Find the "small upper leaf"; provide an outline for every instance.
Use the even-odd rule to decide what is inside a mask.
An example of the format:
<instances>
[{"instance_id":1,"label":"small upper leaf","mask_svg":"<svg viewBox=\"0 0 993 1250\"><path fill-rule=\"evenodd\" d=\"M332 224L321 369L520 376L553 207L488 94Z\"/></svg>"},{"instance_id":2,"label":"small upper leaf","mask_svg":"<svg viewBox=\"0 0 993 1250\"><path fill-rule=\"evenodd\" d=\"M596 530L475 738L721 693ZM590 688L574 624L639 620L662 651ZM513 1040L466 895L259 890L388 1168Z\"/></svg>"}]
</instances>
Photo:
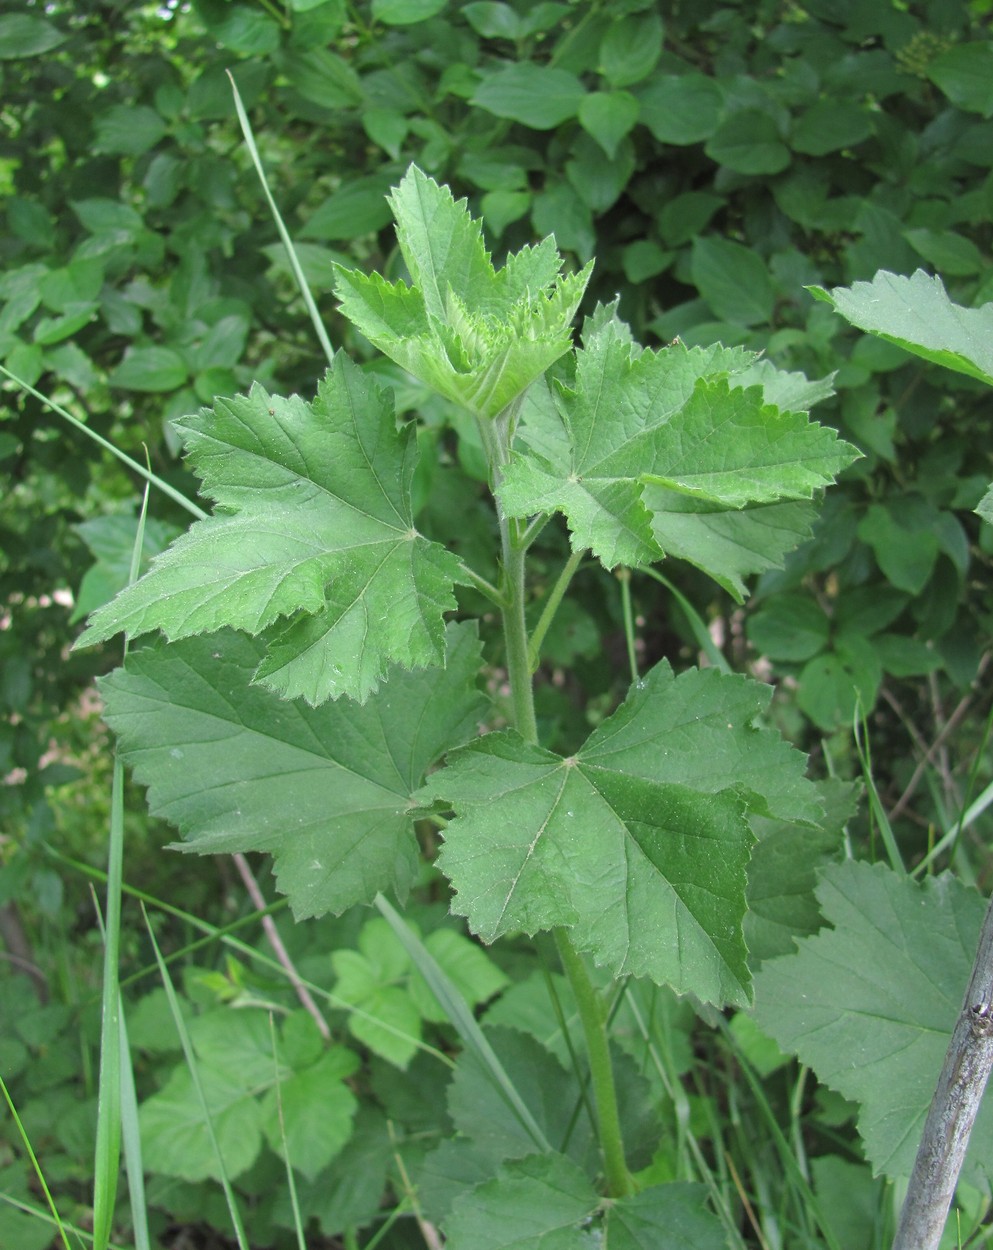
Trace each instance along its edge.
<instances>
[{"instance_id":1,"label":"small upper leaf","mask_svg":"<svg viewBox=\"0 0 993 1250\"><path fill-rule=\"evenodd\" d=\"M398 241L412 278L413 286L338 267L335 289L345 314L370 341L409 372L455 402L482 417L494 417L571 347L571 324L589 276L590 266L577 274L561 276L561 259L551 238L509 257L503 269L496 271L484 246L480 222L472 219L464 201L456 202L449 191L412 166L390 199L397 222Z\"/></svg>"},{"instance_id":2,"label":"small upper leaf","mask_svg":"<svg viewBox=\"0 0 993 1250\"><path fill-rule=\"evenodd\" d=\"M124 629L131 637L159 628L172 640L231 627L267 637L268 651L258 668L257 678L286 698L302 697L314 704L345 694L363 701L378 685L390 663L413 667L440 663L444 655L443 612L456 607L451 585L461 577L459 562L440 545L425 540L413 526L409 492L417 454L411 426L397 432L391 401L340 352L313 402L271 397L257 384L248 396L216 401L214 409L177 421L190 461L218 508L213 516L197 522L153 563L147 574L94 614L78 645L101 641Z\"/></svg>"},{"instance_id":3,"label":"small upper leaf","mask_svg":"<svg viewBox=\"0 0 993 1250\"><path fill-rule=\"evenodd\" d=\"M420 797L450 804L458 815L447 827L439 864L457 891L453 906L487 942L509 931L569 927L573 941L616 975L645 975L711 1002L747 1002L749 978L741 929L745 908L745 868L753 838L746 819L747 810L813 822L820 813L816 794L802 776L803 759L770 732L750 727L769 695L760 685L710 670L674 677L667 665L660 665L635 689L621 708L593 733L578 755L565 759L508 733L490 734L449 756L448 766L433 775ZM498 832L491 821L495 807L502 813Z\"/></svg>"},{"instance_id":4,"label":"small upper leaf","mask_svg":"<svg viewBox=\"0 0 993 1250\"><path fill-rule=\"evenodd\" d=\"M855 326L893 343L918 356L993 385L993 302L974 310L955 304L950 300L940 279L918 270L909 278L881 270L868 282L856 282L849 288L835 288L829 292L817 286L809 288L815 297L829 303Z\"/></svg>"},{"instance_id":5,"label":"small upper leaf","mask_svg":"<svg viewBox=\"0 0 993 1250\"><path fill-rule=\"evenodd\" d=\"M499 493L505 510L515 516L559 510L567 516L576 549L589 547L606 566L646 564L663 558L667 543L737 594L742 592L741 574L768 568L807 533L810 510L796 507L759 518L751 512L783 501L807 501L856 455L832 430L810 423L803 413L782 411L766 397L775 392L777 375L755 369L755 356L737 348L686 349L678 344L656 352L636 347L622 323L601 313L591 321L572 385L559 384L553 402L528 407L530 454L516 457L505 472ZM787 394L821 394L784 374L780 389Z\"/></svg>"}]
</instances>

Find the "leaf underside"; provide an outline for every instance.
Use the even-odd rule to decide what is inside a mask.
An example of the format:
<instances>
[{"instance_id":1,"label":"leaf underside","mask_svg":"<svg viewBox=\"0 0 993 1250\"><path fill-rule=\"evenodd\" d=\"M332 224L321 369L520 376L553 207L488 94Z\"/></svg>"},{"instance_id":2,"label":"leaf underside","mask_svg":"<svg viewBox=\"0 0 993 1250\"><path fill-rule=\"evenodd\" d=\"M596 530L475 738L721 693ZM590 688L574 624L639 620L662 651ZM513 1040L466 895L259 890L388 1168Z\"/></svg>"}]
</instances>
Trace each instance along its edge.
<instances>
[{"instance_id":1,"label":"leaf underside","mask_svg":"<svg viewBox=\"0 0 993 1250\"><path fill-rule=\"evenodd\" d=\"M833 926L799 942L796 953L765 962L756 979L755 1021L784 1049L797 1054L826 1084L860 1105L858 1125L873 1172L904 1178L911 1173L923 1125L970 974L985 909L983 898L948 874L927 878L922 886L884 866L848 861L822 869L817 894L826 923ZM975 1123L963 1176L974 1184L989 1178L993 1149L993 1105L986 1101Z\"/></svg>"},{"instance_id":2,"label":"leaf underside","mask_svg":"<svg viewBox=\"0 0 993 1250\"><path fill-rule=\"evenodd\" d=\"M259 643L231 631L168 645L159 642L131 653L125 665L100 682L108 723L119 738L121 756L147 788L150 810L177 826L185 841L177 848L205 854L268 850L274 857L277 880L298 918L371 902L377 892L391 889L403 897L419 861L409 801L431 764L449 748L472 735L487 703L474 687L482 656L473 626L449 626L446 668L392 672L389 681L364 704L326 704L318 708L281 699L251 682L261 654Z\"/></svg>"},{"instance_id":3,"label":"leaf underside","mask_svg":"<svg viewBox=\"0 0 993 1250\"><path fill-rule=\"evenodd\" d=\"M893 343L922 358L993 385L993 302L973 310L950 301L940 279L918 270L909 278L882 270L869 282L857 282L848 288L840 287L827 291L819 287L808 288L815 297L832 305L838 313L859 328Z\"/></svg>"}]
</instances>

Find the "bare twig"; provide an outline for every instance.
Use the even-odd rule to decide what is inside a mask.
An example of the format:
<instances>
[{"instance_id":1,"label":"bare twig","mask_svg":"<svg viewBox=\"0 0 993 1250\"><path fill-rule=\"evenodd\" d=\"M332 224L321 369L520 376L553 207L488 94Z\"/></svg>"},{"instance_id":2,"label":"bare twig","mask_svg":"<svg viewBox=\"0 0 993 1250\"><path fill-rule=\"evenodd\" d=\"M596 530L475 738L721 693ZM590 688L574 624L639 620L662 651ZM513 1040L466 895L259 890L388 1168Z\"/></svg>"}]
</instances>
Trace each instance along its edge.
<instances>
[{"instance_id":1,"label":"bare twig","mask_svg":"<svg viewBox=\"0 0 993 1250\"><path fill-rule=\"evenodd\" d=\"M331 1035L329 1026L299 975L284 945L271 915L263 914L261 918L264 930L279 962L284 969L302 1005L312 1017L325 1040L330 1040ZM255 907L263 913L268 905L243 854L235 853L232 857L238 872Z\"/></svg>"},{"instance_id":2,"label":"bare twig","mask_svg":"<svg viewBox=\"0 0 993 1250\"><path fill-rule=\"evenodd\" d=\"M912 798L927 768L952 732L958 727L970 709L974 700L978 682L990 662L990 653L985 653L981 658L976 679L971 689L960 701L940 729L933 742L929 746L916 729L897 699L884 688L881 695L895 712L922 752L922 756L904 790L888 815L891 823L901 816Z\"/></svg>"},{"instance_id":3,"label":"bare twig","mask_svg":"<svg viewBox=\"0 0 993 1250\"><path fill-rule=\"evenodd\" d=\"M33 953L23 925L17 905L13 899L0 905L0 934L7 948L7 957L11 963L23 970L31 980L40 1003L45 1004L48 1000L48 985L46 976L33 958Z\"/></svg>"},{"instance_id":4,"label":"bare twig","mask_svg":"<svg viewBox=\"0 0 993 1250\"><path fill-rule=\"evenodd\" d=\"M973 1126L993 1063L993 899L984 918L970 984L949 1045L928 1114L892 1250L937 1250Z\"/></svg>"}]
</instances>

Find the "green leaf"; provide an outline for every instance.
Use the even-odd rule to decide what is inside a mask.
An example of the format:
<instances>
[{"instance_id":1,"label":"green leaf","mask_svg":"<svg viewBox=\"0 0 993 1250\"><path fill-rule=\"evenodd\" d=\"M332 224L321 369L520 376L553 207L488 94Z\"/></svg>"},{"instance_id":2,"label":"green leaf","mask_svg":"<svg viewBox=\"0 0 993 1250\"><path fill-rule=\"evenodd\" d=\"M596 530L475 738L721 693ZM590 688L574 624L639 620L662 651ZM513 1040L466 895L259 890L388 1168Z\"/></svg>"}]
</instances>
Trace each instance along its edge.
<instances>
[{"instance_id":1,"label":"green leaf","mask_svg":"<svg viewBox=\"0 0 993 1250\"><path fill-rule=\"evenodd\" d=\"M791 157L773 118L761 110L747 108L732 112L713 133L705 146L705 153L719 164L737 173L749 175L777 174L789 166Z\"/></svg>"},{"instance_id":2,"label":"green leaf","mask_svg":"<svg viewBox=\"0 0 993 1250\"><path fill-rule=\"evenodd\" d=\"M725 1250L727 1240L724 1226L708 1208L707 1192L703 1185L684 1183L672 1183L650 1188L635 1195L612 1202L606 1209L604 1243L612 1250L684 1250L688 1247L698 1250Z\"/></svg>"},{"instance_id":3,"label":"green leaf","mask_svg":"<svg viewBox=\"0 0 993 1250\"><path fill-rule=\"evenodd\" d=\"M723 92L715 80L702 74L689 73L682 75L654 75L649 83L636 93L641 105L641 119L659 142L683 146L700 142L709 138L717 129L724 103Z\"/></svg>"},{"instance_id":4,"label":"green leaf","mask_svg":"<svg viewBox=\"0 0 993 1250\"><path fill-rule=\"evenodd\" d=\"M722 320L746 326L768 322L771 318L775 302L775 295L767 267L757 252L735 242L714 236L707 236L693 240L691 270L693 281L712 310Z\"/></svg>"},{"instance_id":5,"label":"green leaf","mask_svg":"<svg viewBox=\"0 0 993 1250\"><path fill-rule=\"evenodd\" d=\"M871 504L858 526L858 536L870 546L882 571L893 586L914 595L920 594L930 578L939 552L939 539L935 531L939 515L938 510L922 496L892 494L888 502Z\"/></svg>"},{"instance_id":6,"label":"green leaf","mask_svg":"<svg viewBox=\"0 0 993 1250\"><path fill-rule=\"evenodd\" d=\"M0 17L0 60L13 60L38 56L50 51L64 42L67 36L43 18L26 14L8 14Z\"/></svg>"},{"instance_id":7,"label":"green leaf","mask_svg":"<svg viewBox=\"0 0 993 1250\"><path fill-rule=\"evenodd\" d=\"M378 175L371 175L342 185L336 192L316 208L299 232L302 239L350 239L379 230L389 222L391 215L387 197L390 185L390 178Z\"/></svg>"},{"instance_id":8,"label":"green leaf","mask_svg":"<svg viewBox=\"0 0 993 1250\"><path fill-rule=\"evenodd\" d=\"M854 102L835 99L821 99L803 111L796 120L791 139L793 150L810 155L820 156L856 145L871 135L873 128L871 113L861 105Z\"/></svg>"},{"instance_id":9,"label":"green leaf","mask_svg":"<svg viewBox=\"0 0 993 1250\"><path fill-rule=\"evenodd\" d=\"M794 952L796 939L816 933L822 922L815 895L818 869L839 856L842 840L840 832L776 822L770 829L763 829L748 868L748 910L745 918L744 931L749 951L750 966L754 969L769 958Z\"/></svg>"},{"instance_id":10,"label":"green leaf","mask_svg":"<svg viewBox=\"0 0 993 1250\"><path fill-rule=\"evenodd\" d=\"M219 1179L218 1161L203 1118L200 1101L190 1073L184 1068L176 1068L163 1089L142 1104L139 1115L144 1165L159 1174L178 1177L193 1183ZM227 1177L232 1180L252 1166L262 1146L262 1110L237 1069L201 1066L200 1077Z\"/></svg>"},{"instance_id":11,"label":"green leaf","mask_svg":"<svg viewBox=\"0 0 993 1250\"><path fill-rule=\"evenodd\" d=\"M633 127L638 119L640 107L635 97L624 91L590 93L584 97L579 108L579 120L584 129L597 141L609 157L613 159L620 141Z\"/></svg>"},{"instance_id":12,"label":"green leaf","mask_svg":"<svg viewBox=\"0 0 993 1250\"><path fill-rule=\"evenodd\" d=\"M808 660L826 648L830 630L830 621L817 602L808 596L781 593L772 597L748 620L747 631L749 640L761 655L774 660L791 662Z\"/></svg>"},{"instance_id":13,"label":"green leaf","mask_svg":"<svg viewBox=\"0 0 993 1250\"><path fill-rule=\"evenodd\" d=\"M340 56L323 47L309 47L304 50L292 50L287 53L281 67L295 90L306 99L322 108L335 110L351 108L363 101L363 89L359 78L352 66ZM380 198L386 193L383 187ZM346 184L346 192L351 184Z\"/></svg>"},{"instance_id":14,"label":"green leaf","mask_svg":"<svg viewBox=\"0 0 993 1250\"><path fill-rule=\"evenodd\" d=\"M93 150L113 155L140 156L156 145L166 133L166 123L157 111L146 106L120 104L112 106L95 119L95 133Z\"/></svg>"},{"instance_id":15,"label":"green leaf","mask_svg":"<svg viewBox=\"0 0 993 1250\"><path fill-rule=\"evenodd\" d=\"M313 1061L288 1075L280 1084L278 1102L275 1088L268 1091L262 1103L264 1133L272 1149L311 1181L336 1158L350 1141L359 1101L344 1082L359 1066L357 1057L343 1047L335 1046L323 1052ZM280 1126L280 1103L283 1124Z\"/></svg>"},{"instance_id":16,"label":"green leaf","mask_svg":"<svg viewBox=\"0 0 993 1250\"><path fill-rule=\"evenodd\" d=\"M909 278L879 271L871 282L856 282L849 288L834 288L829 292L815 285L808 288L815 297L830 304L852 324L897 345L918 356L993 385L993 304L986 304L977 309L969 309L951 302L940 279L918 270Z\"/></svg>"},{"instance_id":17,"label":"green leaf","mask_svg":"<svg viewBox=\"0 0 993 1250\"><path fill-rule=\"evenodd\" d=\"M992 485L974 511L988 523L993 524L993 487Z\"/></svg>"},{"instance_id":18,"label":"green leaf","mask_svg":"<svg viewBox=\"0 0 993 1250\"><path fill-rule=\"evenodd\" d=\"M231 627L266 636L267 652L255 678L287 698L303 697L315 705L343 694L362 700L378 687L390 663L416 667L440 663L444 655L443 612L456 607L451 584L461 578L459 562L440 545L423 539L412 526L409 492L417 454L412 425L397 433L391 402L361 370L340 353L319 388L315 403L271 397L256 384L248 397L217 401L214 409L176 422L191 462L218 508L214 515L196 523L159 558L144 577L95 614L79 645L103 640L123 629L133 637L160 628L171 640Z\"/></svg>"},{"instance_id":19,"label":"green leaf","mask_svg":"<svg viewBox=\"0 0 993 1250\"><path fill-rule=\"evenodd\" d=\"M987 118L993 116L993 43L987 40L982 42L961 43L950 48L930 62L926 68L927 75L945 94L952 103L963 110L978 113Z\"/></svg>"},{"instance_id":20,"label":"green leaf","mask_svg":"<svg viewBox=\"0 0 993 1250\"><path fill-rule=\"evenodd\" d=\"M509 256L504 267L496 272L483 243L481 223L472 219L464 201L455 202L450 192L412 166L391 197L400 247L412 278L413 286L338 268L336 289L344 314L384 353L423 382L481 417L495 417L571 346L571 324L591 270L561 277L561 259L552 239Z\"/></svg>"},{"instance_id":21,"label":"green leaf","mask_svg":"<svg viewBox=\"0 0 993 1250\"><path fill-rule=\"evenodd\" d=\"M401 981L406 979L411 962L384 920L375 918L364 925L359 937L359 950L337 950L330 957L336 978L335 991L337 999L359 1010L349 1015L349 1031L368 1048L397 1067L405 1068L418 1052L421 1035L421 1015Z\"/></svg>"},{"instance_id":22,"label":"green leaf","mask_svg":"<svg viewBox=\"0 0 993 1250\"><path fill-rule=\"evenodd\" d=\"M533 1155L524 1159L504 1165L494 1179L457 1198L444 1225L448 1250L593 1250L601 1243L598 1235L586 1227L599 1205L599 1199L583 1171L562 1155Z\"/></svg>"},{"instance_id":23,"label":"green leaf","mask_svg":"<svg viewBox=\"0 0 993 1250\"><path fill-rule=\"evenodd\" d=\"M447 827L439 864L457 890L453 907L487 943L509 931L568 927L573 941L616 975L644 975L712 1002L745 1001L748 978L740 929L744 908L744 869L752 839L745 817L746 806L765 813L777 810L803 821L818 819L818 800L802 777L802 761L771 733L749 728L770 693L755 684L710 670L674 677L662 664L634 689L620 709L595 731L578 755L565 759L507 733L490 734L449 756L448 767L433 775L420 797L453 806L457 816ZM501 811L501 838L492 837L492 811Z\"/></svg>"},{"instance_id":24,"label":"green leaf","mask_svg":"<svg viewBox=\"0 0 993 1250\"><path fill-rule=\"evenodd\" d=\"M658 13L648 12L627 15L613 22L601 42L599 71L614 88L625 87L641 81L649 75L657 63L661 54L663 38L663 25Z\"/></svg>"},{"instance_id":25,"label":"green leaf","mask_svg":"<svg viewBox=\"0 0 993 1250\"><path fill-rule=\"evenodd\" d=\"M473 1009L509 985L508 978L479 945L451 928L441 928L430 934L424 944L441 968L469 1005ZM448 1017L421 973L415 972L410 983L411 998L423 1018L439 1023L446 1021Z\"/></svg>"},{"instance_id":26,"label":"green leaf","mask_svg":"<svg viewBox=\"0 0 993 1250\"><path fill-rule=\"evenodd\" d=\"M983 254L973 241L951 231L941 231L923 228L905 230L904 236L918 254L924 258L932 267L946 275L965 276L982 273L986 264Z\"/></svg>"},{"instance_id":27,"label":"green leaf","mask_svg":"<svg viewBox=\"0 0 993 1250\"><path fill-rule=\"evenodd\" d=\"M805 501L752 505L742 508L727 508L647 481L642 498L652 514L652 535L669 557L686 560L710 576L741 604L748 595L744 578L783 566L785 555L810 536L817 513L814 505Z\"/></svg>"},{"instance_id":28,"label":"green leaf","mask_svg":"<svg viewBox=\"0 0 993 1250\"><path fill-rule=\"evenodd\" d=\"M521 19L512 6L497 0L475 0L463 6L461 13L477 33L484 38L493 39L500 38L514 41L520 38Z\"/></svg>"},{"instance_id":29,"label":"green leaf","mask_svg":"<svg viewBox=\"0 0 993 1250\"><path fill-rule=\"evenodd\" d=\"M189 375L184 359L176 352L169 348L151 346L128 349L121 363L111 374L108 380L109 385L122 389L152 393L160 393L175 390L184 385Z\"/></svg>"},{"instance_id":30,"label":"green leaf","mask_svg":"<svg viewBox=\"0 0 993 1250\"><path fill-rule=\"evenodd\" d=\"M131 564L139 520L130 515L112 514L96 517L74 527L95 558L95 564L85 572L76 595L76 600L70 620L76 622L109 601L131 581ZM177 527L152 516L145 520L142 536L142 569L146 568L152 557L162 552L177 535Z\"/></svg>"},{"instance_id":31,"label":"green leaf","mask_svg":"<svg viewBox=\"0 0 993 1250\"><path fill-rule=\"evenodd\" d=\"M507 66L484 75L469 103L499 117L519 122L535 130L551 130L576 115L586 90L575 75L566 71L526 61Z\"/></svg>"},{"instance_id":32,"label":"green leaf","mask_svg":"<svg viewBox=\"0 0 993 1250\"><path fill-rule=\"evenodd\" d=\"M472 734L486 703L473 687L481 658L473 628L451 626L446 669L393 673L387 687L363 706L330 704L317 709L282 700L250 682L262 653L257 643L232 633L132 651L125 666L101 681L107 720L119 738L122 756L149 791L150 810L177 825L188 849L203 853L264 850L274 854L277 879L298 917L337 912L392 888L402 895L415 873L418 856L408 801L430 765L450 747Z\"/></svg>"},{"instance_id":33,"label":"green leaf","mask_svg":"<svg viewBox=\"0 0 993 1250\"><path fill-rule=\"evenodd\" d=\"M924 1121L970 974L985 908L984 900L949 874L927 878L921 886L883 866L849 861L823 869L817 893L826 922L834 926L800 942L797 954L767 962L757 976L755 1018L762 1029L814 1070L820 1080L861 1106L857 1125L873 1170L891 1177L909 1177ZM993 1153L993 1103L982 1106L972 1136L964 1177L974 1181L987 1170Z\"/></svg>"},{"instance_id":34,"label":"green leaf","mask_svg":"<svg viewBox=\"0 0 993 1250\"><path fill-rule=\"evenodd\" d=\"M569 521L574 549L591 548L605 566L647 564L663 558L649 506L658 502L665 512L676 511L665 497L645 490L647 483L725 509L809 497L853 456L831 431L764 403L762 388L736 389L737 375L749 369L755 357L736 349L687 349L679 344L657 351L641 350L631 343L626 327L615 319L605 319L588 331L584 349L578 353L574 385L558 385L554 404L527 412L542 427L537 438L524 430L535 452L513 458L498 492L505 510L514 517L561 510ZM735 584L737 562L716 565L714 574Z\"/></svg>"},{"instance_id":35,"label":"green leaf","mask_svg":"<svg viewBox=\"0 0 993 1250\"><path fill-rule=\"evenodd\" d=\"M423 21L438 14L447 6L448 0L373 0L372 11L373 17L389 25L408 25Z\"/></svg>"},{"instance_id":36,"label":"green leaf","mask_svg":"<svg viewBox=\"0 0 993 1250\"><path fill-rule=\"evenodd\" d=\"M486 1027L485 1036L513 1088L534 1117L539 1130L553 1147L566 1150L578 1164L592 1162L596 1148L589 1119L575 1120L574 1110L582 1098L582 1087L567 1059L558 1059L536 1039L515 1027ZM494 1162L529 1155L535 1148L535 1140L506 1099L479 1053L467 1050L459 1056L448 1091L448 1109L461 1140L470 1142Z\"/></svg>"}]
</instances>

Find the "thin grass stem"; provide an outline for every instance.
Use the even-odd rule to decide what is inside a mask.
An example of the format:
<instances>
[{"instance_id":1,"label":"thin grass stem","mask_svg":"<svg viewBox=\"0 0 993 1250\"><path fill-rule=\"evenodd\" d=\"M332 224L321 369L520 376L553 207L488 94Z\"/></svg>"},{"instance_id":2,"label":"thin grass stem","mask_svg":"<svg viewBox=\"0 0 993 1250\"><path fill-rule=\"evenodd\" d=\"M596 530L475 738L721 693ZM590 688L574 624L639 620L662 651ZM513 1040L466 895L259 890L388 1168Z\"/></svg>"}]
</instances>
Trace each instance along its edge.
<instances>
[{"instance_id":1,"label":"thin grass stem","mask_svg":"<svg viewBox=\"0 0 993 1250\"><path fill-rule=\"evenodd\" d=\"M60 405L1 365L0 372L80 432L109 452L129 468L196 518L204 519L207 513L164 480L119 449L111 442L103 437Z\"/></svg>"},{"instance_id":2,"label":"thin grass stem","mask_svg":"<svg viewBox=\"0 0 993 1250\"><path fill-rule=\"evenodd\" d=\"M232 88L237 115L247 147L261 183L272 216L287 253L290 265L319 342L329 363L333 363L335 353L312 295L294 246L269 187L268 181L255 140L253 130L232 73L227 71Z\"/></svg>"}]
</instances>

